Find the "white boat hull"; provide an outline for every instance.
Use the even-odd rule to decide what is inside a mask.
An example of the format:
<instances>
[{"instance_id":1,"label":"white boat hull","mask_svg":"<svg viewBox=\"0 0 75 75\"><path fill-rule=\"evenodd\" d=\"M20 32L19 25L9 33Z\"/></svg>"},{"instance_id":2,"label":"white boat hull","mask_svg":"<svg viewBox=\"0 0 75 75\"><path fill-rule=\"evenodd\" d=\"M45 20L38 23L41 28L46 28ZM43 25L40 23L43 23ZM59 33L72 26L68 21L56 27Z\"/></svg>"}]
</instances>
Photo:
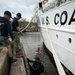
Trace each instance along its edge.
<instances>
[{"instance_id":1,"label":"white boat hull","mask_svg":"<svg viewBox=\"0 0 75 75\"><path fill-rule=\"evenodd\" d=\"M56 53L58 57L61 62L62 63L75 75L75 1L72 2L68 3L67 3L55 8L48 11L44 13L42 13L39 15L40 23L41 30L44 42L46 46L49 50L51 53L52 51L51 43L52 43L53 46ZM65 17L66 16L64 12L65 10L67 13L67 18ZM55 16L58 12L59 16L57 14L56 19ZM59 24L55 25L55 23L56 22L57 23ZM49 40L51 40L51 42L50 44ZM54 23L54 19L55 18L55 21ZM63 25L61 24L64 23ZM67 21L65 20L67 19ZM61 18L63 19L60 19Z\"/></svg>"}]
</instances>

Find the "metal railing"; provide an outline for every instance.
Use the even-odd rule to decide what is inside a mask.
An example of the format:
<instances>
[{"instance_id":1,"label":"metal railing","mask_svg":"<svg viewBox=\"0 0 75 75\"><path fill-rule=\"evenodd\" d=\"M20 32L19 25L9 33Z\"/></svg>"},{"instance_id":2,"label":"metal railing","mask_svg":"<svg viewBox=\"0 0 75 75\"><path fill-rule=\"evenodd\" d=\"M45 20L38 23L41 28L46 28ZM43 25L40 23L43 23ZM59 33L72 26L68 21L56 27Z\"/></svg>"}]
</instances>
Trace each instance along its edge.
<instances>
[{"instance_id":1,"label":"metal railing","mask_svg":"<svg viewBox=\"0 0 75 75\"><path fill-rule=\"evenodd\" d=\"M73 1L75 0L55 0L52 2L47 2L47 3L43 5L43 10L46 11L47 11L54 8L59 6L67 2Z\"/></svg>"}]
</instances>

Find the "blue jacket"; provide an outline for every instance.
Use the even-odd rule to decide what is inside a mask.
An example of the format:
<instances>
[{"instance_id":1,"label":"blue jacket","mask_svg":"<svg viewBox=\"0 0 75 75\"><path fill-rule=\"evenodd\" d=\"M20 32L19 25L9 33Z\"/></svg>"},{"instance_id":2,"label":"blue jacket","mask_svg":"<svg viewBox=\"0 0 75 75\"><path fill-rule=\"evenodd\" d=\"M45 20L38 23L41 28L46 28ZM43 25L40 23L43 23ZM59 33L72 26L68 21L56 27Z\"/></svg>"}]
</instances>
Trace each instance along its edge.
<instances>
[{"instance_id":1,"label":"blue jacket","mask_svg":"<svg viewBox=\"0 0 75 75\"><path fill-rule=\"evenodd\" d=\"M2 36L6 37L11 36L11 37L13 41L13 36L11 26L9 20L3 17L0 17L0 30L1 36ZM1 26L1 24L2 24L2 25Z\"/></svg>"}]
</instances>

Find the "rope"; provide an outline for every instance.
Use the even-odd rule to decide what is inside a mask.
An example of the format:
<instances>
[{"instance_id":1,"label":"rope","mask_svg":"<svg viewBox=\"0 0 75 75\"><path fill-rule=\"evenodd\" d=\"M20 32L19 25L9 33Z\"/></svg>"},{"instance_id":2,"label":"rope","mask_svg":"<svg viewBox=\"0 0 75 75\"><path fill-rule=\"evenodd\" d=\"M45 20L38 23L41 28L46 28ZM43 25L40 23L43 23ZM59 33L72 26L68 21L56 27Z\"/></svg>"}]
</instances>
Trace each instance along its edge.
<instances>
[{"instance_id":1,"label":"rope","mask_svg":"<svg viewBox=\"0 0 75 75\"><path fill-rule=\"evenodd\" d=\"M59 73L59 75L66 75L66 74L62 66L56 53L51 40L50 36L49 36L47 28L46 29L48 38L52 48L52 51L55 62Z\"/></svg>"},{"instance_id":2,"label":"rope","mask_svg":"<svg viewBox=\"0 0 75 75\"><path fill-rule=\"evenodd\" d=\"M21 32L28 28L28 27L31 23L34 18L33 16L31 20L26 27L23 27L25 28L21 30Z\"/></svg>"}]
</instances>

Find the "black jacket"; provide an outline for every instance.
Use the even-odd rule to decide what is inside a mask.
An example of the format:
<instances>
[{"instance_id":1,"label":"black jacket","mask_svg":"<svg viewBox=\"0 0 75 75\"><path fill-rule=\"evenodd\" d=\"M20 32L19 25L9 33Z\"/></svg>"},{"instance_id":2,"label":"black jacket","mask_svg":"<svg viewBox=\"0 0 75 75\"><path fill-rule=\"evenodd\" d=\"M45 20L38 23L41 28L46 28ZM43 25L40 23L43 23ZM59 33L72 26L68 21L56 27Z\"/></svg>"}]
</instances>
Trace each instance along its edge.
<instances>
[{"instance_id":1,"label":"black jacket","mask_svg":"<svg viewBox=\"0 0 75 75\"><path fill-rule=\"evenodd\" d=\"M17 31L17 27L19 27L19 23L17 19L15 18L13 18L12 26L12 30L15 31Z\"/></svg>"},{"instance_id":2,"label":"black jacket","mask_svg":"<svg viewBox=\"0 0 75 75\"><path fill-rule=\"evenodd\" d=\"M0 17L0 30L1 36L2 36L6 37L11 36L12 40L13 40L12 28L11 27L9 20L3 17Z\"/></svg>"}]
</instances>

